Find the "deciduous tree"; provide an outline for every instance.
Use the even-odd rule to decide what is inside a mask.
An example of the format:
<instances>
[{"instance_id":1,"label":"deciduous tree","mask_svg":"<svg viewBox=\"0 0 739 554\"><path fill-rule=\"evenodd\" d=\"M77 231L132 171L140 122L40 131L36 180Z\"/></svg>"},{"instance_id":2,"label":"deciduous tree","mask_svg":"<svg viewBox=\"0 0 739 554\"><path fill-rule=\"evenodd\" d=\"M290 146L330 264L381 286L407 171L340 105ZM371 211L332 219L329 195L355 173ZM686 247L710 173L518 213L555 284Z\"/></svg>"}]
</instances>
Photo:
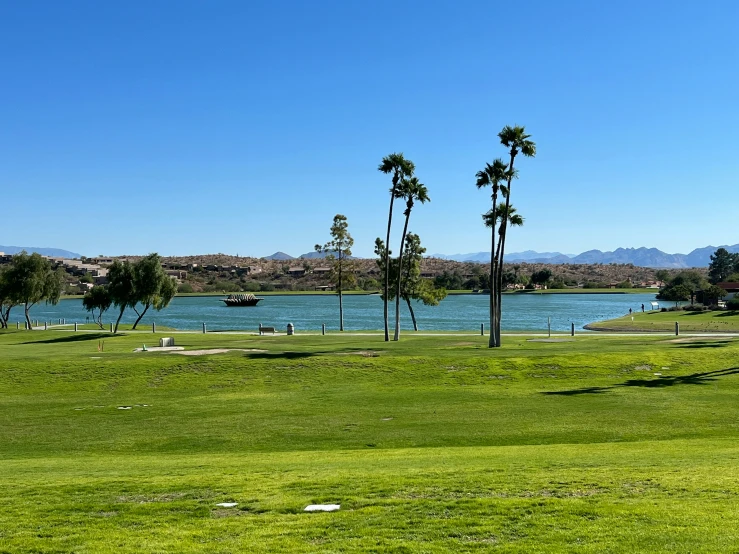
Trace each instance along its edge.
<instances>
[{"instance_id":1,"label":"deciduous tree","mask_svg":"<svg viewBox=\"0 0 739 554\"><path fill-rule=\"evenodd\" d=\"M102 330L103 329L102 316L112 305L112 300L106 287L99 285L89 290L85 295L83 299L83 308L92 314L94 320Z\"/></svg>"},{"instance_id":2,"label":"deciduous tree","mask_svg":"<svg viewBox=\"0 0 739 554\"><path fill-rule=\"evenodd\" d=\"M354 242L348 230L348 224L346 216L337 213L330 228L331 240L324 244L315 246L316 251L327 253L326 259L331 263L331 272L329 276L331 280L335 285L339 297L340 331L344 331L343 305L343 291L354 286L356 282L354 273L350 263L351 249Z\"/></svg>"},{"instance_id":3,"label":"deciduous tree","mask_svg":"<svg viewBox=\"0 0 739 554\"><path fill-rule=\"evenodd\" d=\"M160 255L152 253L135 263L133 267L134 271L134 283L135 301L131 307L137 313L137 318L131 328L135 330L138 324L152 306L157 312L169 305L177 290L175 279L167 275L162 267ZM138 304L142 305L139 312Z\"/></svg>"},{"instance_id":4,"label":"deciduous tree","mask_svg":"<svg viewBox=\"0 0 739 554\"><path fill-rule=\"evenodd\" d=\"M54 270L50 261L37 253L29 254L22 252L13 256L10 266L6 271L5 277L9 287L9 297L18 304L24 304L24 313L28 329L32 329L29 311L32 307L40 302L44 301L48 304L56 305L60 298L64 284L64 272L61 268Z\"/></svg>"},{"instance_id":5,"label":"deciduous tree","mask_svg":"<svg viewBox=\"0 0 739 554\"><path fill-rule=\"evenodd\" d=\"M18 304L12 285L8 277L10 266L6 266L4 267L0 267L0 328L7 328L11 309Z\"/></svg>"}]
</instances>

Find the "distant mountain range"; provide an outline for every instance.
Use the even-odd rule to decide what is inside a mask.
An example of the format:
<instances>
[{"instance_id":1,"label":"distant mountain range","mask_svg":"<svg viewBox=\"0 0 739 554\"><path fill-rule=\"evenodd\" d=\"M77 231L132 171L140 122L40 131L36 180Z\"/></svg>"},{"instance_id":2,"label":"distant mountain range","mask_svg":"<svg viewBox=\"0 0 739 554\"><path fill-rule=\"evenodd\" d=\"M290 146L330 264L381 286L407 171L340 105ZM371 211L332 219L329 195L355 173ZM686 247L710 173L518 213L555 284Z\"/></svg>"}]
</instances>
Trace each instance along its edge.
<instances>
[{"instance_id":1,"label":"distant mountain range","mask_svg":"<svg viewBox=\"0 0 739 554\"><path fill-rule=\"evenodd\" d=\"M619 248L613 251L603 252L599 250L592 250L576 255L570 255L557 252L541 252L530 251L506 254L504 259L509 262L517 262L559 264L631 264L642 267L669 268L707 267L710 262L710 256L720 247L709 246L693 250L688 254L669 254L654 248ZM490 252L479 252L477 253L447 255L434 253L433 257L464 262L490 263ZM739 253L739 244L730 245L721 246L733 253Z\"/></svg>"},{"instance_id":2,"label":"distant mountain range","mask_svg":"<svg viewBox=\"0 0 739 554\"><path fill-rule=\"evenodd\" d=\"M0 252L4 252L6 254L16 254L25 251L28 253L37 253L41 255L52 257L77 258L81 258L81 254L72 252L61 249L41 247L15 246L6 246L0 245Z\"/></svg>"},{"instance_id":3,"label":"distant mountain range","mask_svg":"<svg viewBox=\"0 0 739 554\"><path fill-rule=\"evenodd\" d=\"M710 257L719 247L707 246L693 250L687 254L669 254L655 248L619 248L613 251L590 250L576 255L557 252L537 252L531 250L506 254L505 258L506 262L516 262L558 264L632 264L639 267L670 268L707 267L710 262ZM62 249L42 247L14 246L0 246L0 252L7 254L15 254L24 250L29 253L36 252L42 255L53 257L81 258L80 254ZM478 252L465 254L435 254L429 257L466 262L490 263L490 252ZM271 260L288 261L299 259L321 259L326 257L325 253L309 252L296 257L279 251L263 259ZM720 246L733 253L739 253L739 244Z\"/></svg>"}]
</instances>

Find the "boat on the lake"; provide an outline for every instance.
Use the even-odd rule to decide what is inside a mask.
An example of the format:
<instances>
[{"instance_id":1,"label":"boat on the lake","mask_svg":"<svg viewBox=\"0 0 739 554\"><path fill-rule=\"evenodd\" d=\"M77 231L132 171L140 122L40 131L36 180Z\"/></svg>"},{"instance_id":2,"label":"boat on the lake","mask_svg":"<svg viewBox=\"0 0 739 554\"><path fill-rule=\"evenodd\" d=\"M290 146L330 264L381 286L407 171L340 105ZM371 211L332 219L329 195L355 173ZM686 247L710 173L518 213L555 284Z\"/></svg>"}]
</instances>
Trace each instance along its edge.
<instances>
[{"instance_id":1,"label":"boat on the lake","mask_svg":"<svg viewBox=\"0 0 739 554\"><path fill-rule=\"evenodd\" d=\"M262 298L258 298L251 294L231 294L226 298L221 300L229 307L256 306Z\"/></svg>"}]
</instances>

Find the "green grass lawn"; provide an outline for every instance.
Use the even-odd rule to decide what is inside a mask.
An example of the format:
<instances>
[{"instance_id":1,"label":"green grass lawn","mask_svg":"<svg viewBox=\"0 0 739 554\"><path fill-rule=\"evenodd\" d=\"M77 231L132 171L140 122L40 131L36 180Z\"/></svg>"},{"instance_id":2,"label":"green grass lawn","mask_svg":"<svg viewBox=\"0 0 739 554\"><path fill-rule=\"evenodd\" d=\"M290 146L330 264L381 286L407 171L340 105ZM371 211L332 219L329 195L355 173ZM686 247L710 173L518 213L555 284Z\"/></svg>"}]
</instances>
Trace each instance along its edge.
<instances>
[{"instance_id":1,"label":"green grass lawn","mask_svg":"<svg viewBox=\"0 0 739 554\"><path fill-rule=\"evenodd\" d=\"M373 336L267 336L178 334L175 341L188 350L218 348L242 349L223 354L202 356L132 352L142 341L141 335L10 331L0 335L0 552L732 552L739 542L739 339L584 336L553 342L506 336L503 349L487 350L487 337L409 336L394 344ZM306 504L341 503L340 512L304 514ZM234 509L216 507L216 503L239 502Z\"/></svg>"},{"instance_id":2,"label":"green grass lawn","mask_svg":"<svg viewBox=\"0 0 739 554\"><path fill-rule=\"evenodd\" d=\"M630 331L634 332L641 331L649 332L653 331L670 332L675 331L675 322L679 323L680 332L716 332L739 333L739 311L713 311L697 312L681 311L667 312L651 311L649 312L636 312L630 316L588 324L585 328L595 330Z\"/></svg>"}]
</instances>

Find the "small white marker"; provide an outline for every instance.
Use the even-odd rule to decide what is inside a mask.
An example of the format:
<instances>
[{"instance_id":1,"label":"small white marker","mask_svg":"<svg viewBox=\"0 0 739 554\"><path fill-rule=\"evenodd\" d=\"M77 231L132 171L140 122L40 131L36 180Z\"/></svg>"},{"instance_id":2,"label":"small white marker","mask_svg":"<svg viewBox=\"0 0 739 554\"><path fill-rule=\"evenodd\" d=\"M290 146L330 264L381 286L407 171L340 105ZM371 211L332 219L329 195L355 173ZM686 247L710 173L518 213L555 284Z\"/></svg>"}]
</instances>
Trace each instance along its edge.
<instances>
[{"instance_id":1,"label":"small white marker","mask_svg":"<svg viewBox=\"0 0 739 554\"><path fill-rule=\"evenodd\" d=\"M340 504L318 504L316 505L308 505L303 511L310 512L318 511L329 512L336 511L340 509Z\"/></svg>"},{"instance_id":2,"label":"small white marker","mask_svg":"<svg viewBox=\"0 0 739 554\"><path fill-rule=\"evenodd\" d=\"M218 507L231 508L236 506L239 504L236 502L224 502L216 504Z\"/></svg>"}]
</instances>

